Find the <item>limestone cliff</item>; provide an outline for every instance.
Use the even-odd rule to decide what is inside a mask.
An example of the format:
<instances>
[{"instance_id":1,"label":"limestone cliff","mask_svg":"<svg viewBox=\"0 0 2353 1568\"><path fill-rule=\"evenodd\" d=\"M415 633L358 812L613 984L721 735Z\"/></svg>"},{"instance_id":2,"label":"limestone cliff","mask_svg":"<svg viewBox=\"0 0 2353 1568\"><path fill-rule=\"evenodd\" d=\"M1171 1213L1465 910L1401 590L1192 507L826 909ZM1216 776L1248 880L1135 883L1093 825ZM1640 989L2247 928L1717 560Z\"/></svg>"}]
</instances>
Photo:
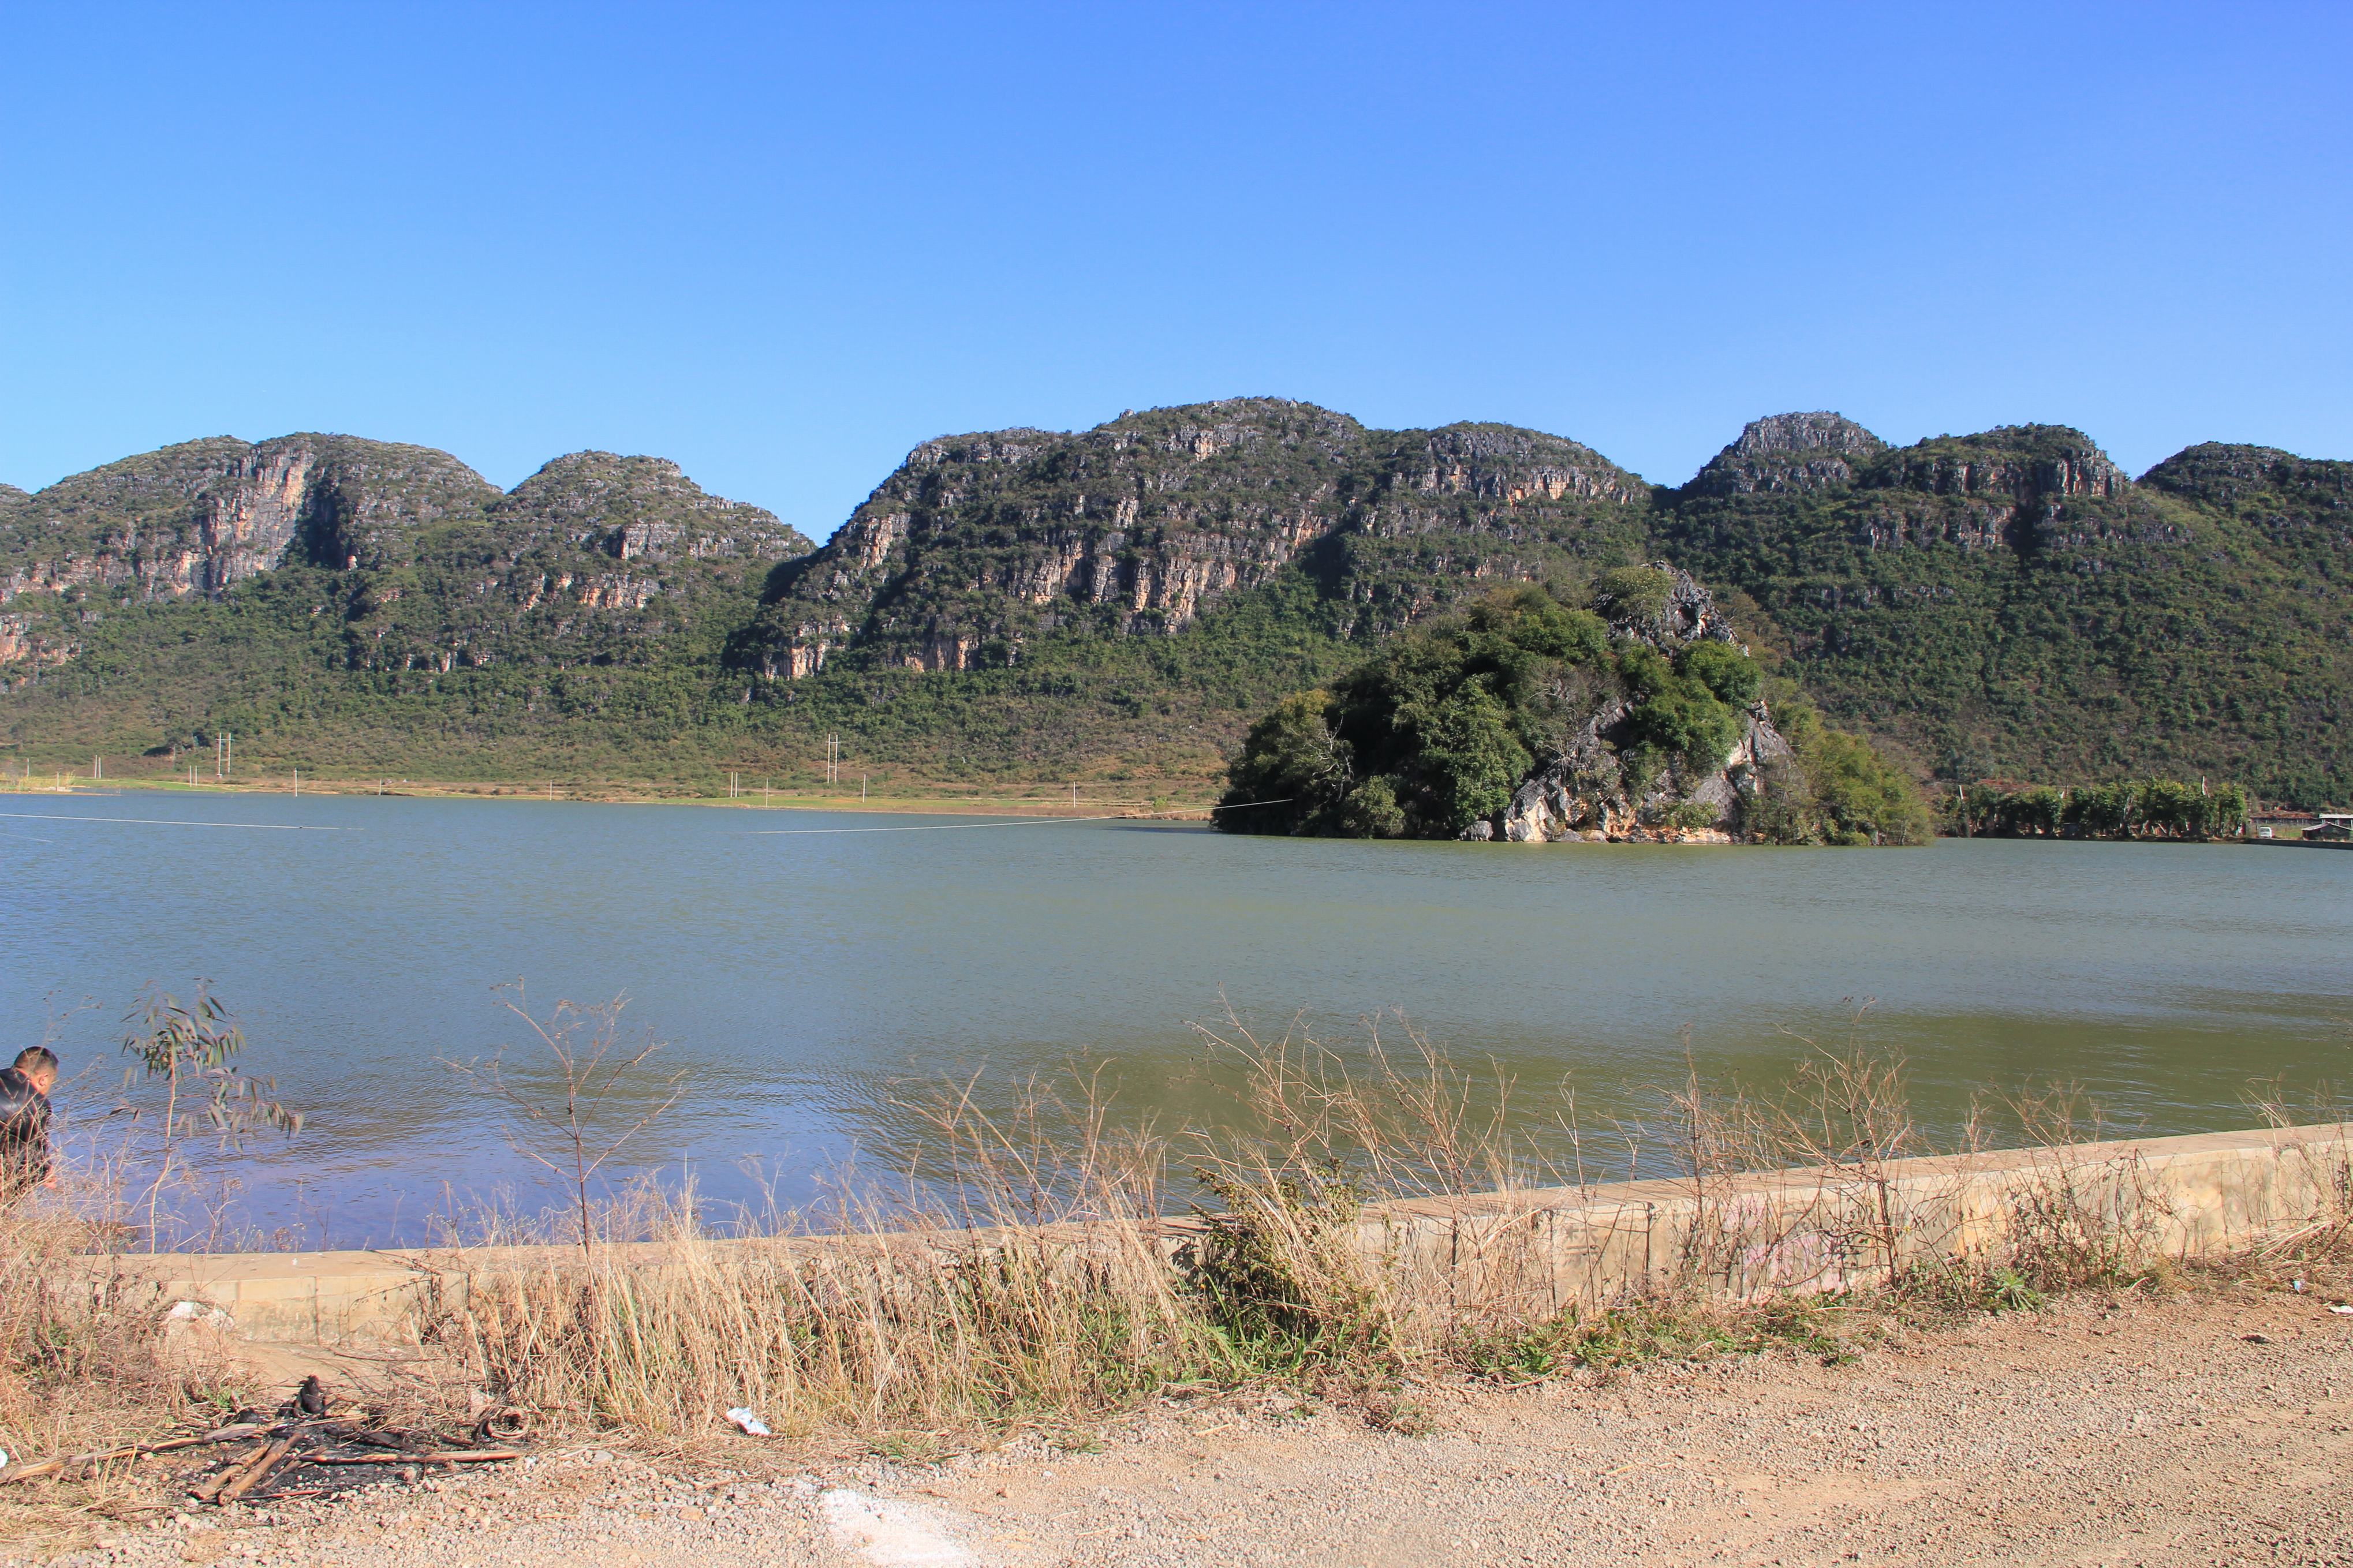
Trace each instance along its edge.
<instances>
[{"instance_id":1,"label":"limestone cliff","mask_svg":"<svg viewBox=\"0 0 2353 1568\"><path fill-rule=\"evenodd\" d=\"M1864 427L1832 412L1779 414L1750 422L1737 439L1704 466L1687 489L1696 494L1723 495L1804 491L1847 486L1854 479L1854 465L1887 450L1886 444Z\"/></svg>"},{"instance_id":2,"label":"limestone cliff","mask_svg":"<svg viewBox=\"0 0 2353 1568\"><path fill-rule=\"evenodd\" d=\"M1573 595L1623 563L1667 560L1696 575L1835 724L1894 741L1919 773L2071 780L2146 773L2242 778L2266 798L2340 804L2353 763L2353 465L2251 446L2200 444L2130 481L2084 433L2022 424L1893 447L1841 415L1806 411L1757 419L1680 489L1655 487L1570 439L1493 423L1385 431L1303 402L1243 398L1133 413L1077 434L1018 428L923 442L820 550L766 512L706 494L661 459L583 452L558 460L503 497L447 453L328 434L188 442L75 476L31 495L0 486L0 693L42 682L0 722L0 742L81 750L93 707L128 737L228 704L329 729L415 688L449 695L468 670L482 710L437 731L467 740L566 724L569 749L604 710L535 670L647 671L636 707L648 733L711 701L757 731L875 726L876 744L1018 772L1067 757L1198 772L1282 692L1324 684L1396 637L1508 584L1545 583Z\"/></svg>"},{"instance_id":3,"label":"limestone cliff","mask_svg":"<svg viewBox=\"0 0 2353 1568\"><path fill-rule=\"evenodd\" d=\"M1022 428L939 439L918 447L822 549L782 575L745 653L764 679L803 679L845 654L863 663L931 670L1017 664L1029 641L1071 626L1150 637L1182 631L1208 610L1298 566L1339 606L1343 634L1403 626L1470 583L1536 577L1556 558L1600 538L1637 539L1648 486L1577 443L1503 426L1462 425L1430 431L1379 432L1313 405L1258 397L1132 414L1075 436Z\"/></svg>"},{"instance_id":4,"label":"limestone cliff","mask_svg":"<svg viewBox=\"0 0 2353 1568\"><path fill-rule=\"evenodd\" d=\"M1518 784L1500 817L1473 824L1464 837L1532 844L1576 839L1615 842L1730 842L1744 836L1747 809L1793 751L1775 727L1767 703L1759 697L1738 706L1736 737L1723 753L1651 772L1628 765L1641 742L1635 694L1606 689L1596 694L1596 706L1564 745L1538 763ZM1670 659L1693 641L1708 640L1736 647L1735 634L1709 592L1688 574L1660 562L1652 567L1672 582L1662 608L1599 600L1616 637L1647 646Z\"/></svg>"},{"instance_id":5,"label":"limestone cliff","mask_svg":"<svg viewBox=\"0 0 2353 1568\"><path fill-rule=\"evenodd\" d=\"M764 510L706 494L670 461L586 451L555 460L505 495L446 452L340 436L296 435L252 445L227 437L186 443L69 478L30 496L16 490L0 500L0 664L58 664L73 657L87 626L141 604L212 597L284 567L305 567L336 574L340 585L324 598L346 607L350 662L361 668L448 669L488 661L535 639L523 620L546 605L552 640L563 642L582 620L599 621L597 658L668 623L644 614L659 597L692 598L714 574L737 594L777 560L807 552L810 542Z\"/></svg>"},{"instance_id":6,"label":"limestone cliff","mask_svg":"<svg viewBox=\"0 0 2353 1568\"><path fill-rule=\"evenodd\" d=\"M75 476L14 503L0 522L0 604L26 594L86 587L122 603L215 594L290 561L344 569L395 565L415 531L448 517L474 515L500 494L448 453L351 437L302 434L253 445L225 437L181 444Z\"/></svg>"}]
</instances>

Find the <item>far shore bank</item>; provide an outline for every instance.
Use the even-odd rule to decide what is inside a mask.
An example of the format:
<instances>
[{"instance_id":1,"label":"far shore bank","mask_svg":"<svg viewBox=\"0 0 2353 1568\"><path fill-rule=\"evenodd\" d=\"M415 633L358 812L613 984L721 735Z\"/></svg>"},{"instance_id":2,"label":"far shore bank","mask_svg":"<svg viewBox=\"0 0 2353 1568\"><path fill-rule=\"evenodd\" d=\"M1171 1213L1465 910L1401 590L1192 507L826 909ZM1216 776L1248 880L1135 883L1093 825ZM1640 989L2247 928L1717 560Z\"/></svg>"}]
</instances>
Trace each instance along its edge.
<instances>
[{"instance_id":1,"label":"far shore bank","mask_svg":"<svg viewBox=\"0 0 2353 1568\"><path fill-rule=\"evenodd\" d=\"M936 794L899 786L892 793L782 788L740 784L735 794L708 793L693 784L616 781L573 784L553 781L300 778L288 775L195 784L169 778L64 775L59 784L8 780L5 794L24 796L92 797L125 792L197 797L334 795L585 804L659 805L806 812L942 815L1085 820L1110 817L1208 822L1215 795L1081 787L1074 800L1067 791L962 793L962 786L940 785Z\"/></svg>"}]
</instances>

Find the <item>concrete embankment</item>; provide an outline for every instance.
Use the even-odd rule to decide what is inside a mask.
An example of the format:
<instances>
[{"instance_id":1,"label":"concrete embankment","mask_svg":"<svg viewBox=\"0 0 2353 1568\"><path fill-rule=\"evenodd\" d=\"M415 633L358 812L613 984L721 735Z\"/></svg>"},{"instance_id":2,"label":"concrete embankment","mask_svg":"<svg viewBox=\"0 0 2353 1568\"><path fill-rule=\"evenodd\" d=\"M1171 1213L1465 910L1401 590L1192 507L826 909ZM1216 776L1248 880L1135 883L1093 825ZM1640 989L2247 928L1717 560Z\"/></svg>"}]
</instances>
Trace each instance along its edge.
<instances>
[{"instance_id":1,"label":"concrete embankment","mask_svg":"<svg viewBox=\"0 0 2353 1568\"><path fill-rule=\"evenodd\" d=\"M2353 1127L2328 1125L2057 1146L1740 1174L1398 1200L1366 1205L1356 1221L1358 1247L1433 1304L1507 1301L1535 1313L1680 1289L1738 1300L1869 1284L1896 1267L1941 1258L1996 1263L2042 1248L2110 1248L2118 1258L2201 1258L2279 1242L2318 1226L2344 1223L2353 1201ZM227 1314L239 1336L322 1345L410 1340L434 1314L462 1310L473 1285L489 1278L576 1266L577 1247L109 1256L81 1261L94 1285L152 1298L160 1310L187 1301ZM715 1249L786 1248L823 1258L908 1245L949 1253L1006 1246L1006 1232L933 1232L881 1243L871 1237L718 1241ZM605 1262L656 1268L667 1256L659 1243L599 1248ZM1200 1232L1199 1221L1175 1217L1161 1224L1159 1244L1174 1258ZM1029 1237L1081 1254L1095 1244L1085 1226L1066 1226Z\"/></svg>"}]
</instances>

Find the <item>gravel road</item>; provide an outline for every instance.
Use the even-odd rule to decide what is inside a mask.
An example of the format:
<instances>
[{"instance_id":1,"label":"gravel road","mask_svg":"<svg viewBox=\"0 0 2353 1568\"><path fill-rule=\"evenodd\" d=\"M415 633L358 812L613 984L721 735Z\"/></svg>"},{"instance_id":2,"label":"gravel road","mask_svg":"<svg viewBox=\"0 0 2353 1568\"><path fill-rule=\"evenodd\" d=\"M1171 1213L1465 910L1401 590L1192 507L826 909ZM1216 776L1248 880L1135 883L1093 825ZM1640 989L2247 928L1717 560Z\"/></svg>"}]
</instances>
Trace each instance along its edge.
<instances>
[{"instance_id":1,"label":"gravel road","mask_svg":"<svg viewBox=\"0 0 2353 1568\"><path fill-rule=\"evenodd\" d=\"M530 1468L377 1490L329 1503L280 1502L142 1525L58 1562L135 1565L251 1562L424 1568L664 1568L668 1565L1295 1564L2069 1564L2353 1563L2353 1316L2330 1314L2325 1295L2239 1286L2166 1301L2078 1295L2044 1310L1905 1331L1838 1367L1785 1352L1511 1391L1449 1385L1412 1391L1435 1429L1419 1437L1375 1430L1353 1409L1256 1398L1162 1406L1111 1428L1092 1453L1020 1446L932 1467L860 1465L799 1471L791 1445L749 1439L691 1463L580 1448L543 1454Z\"/></svg>"}]
</instances>

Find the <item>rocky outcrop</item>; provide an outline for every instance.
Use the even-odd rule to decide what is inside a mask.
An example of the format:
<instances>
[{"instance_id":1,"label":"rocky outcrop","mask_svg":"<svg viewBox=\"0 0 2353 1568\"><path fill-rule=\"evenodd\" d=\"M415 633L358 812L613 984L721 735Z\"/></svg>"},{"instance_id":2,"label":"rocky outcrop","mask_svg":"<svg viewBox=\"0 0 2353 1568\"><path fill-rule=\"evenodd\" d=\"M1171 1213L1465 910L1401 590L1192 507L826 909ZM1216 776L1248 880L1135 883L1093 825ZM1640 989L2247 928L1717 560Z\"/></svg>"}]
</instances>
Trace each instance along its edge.
<instances>
[{"instance_id":1,"label":"rocky outcrop","mask_svg":"<svg viewBox=\"0 0 2353 1568\"><path fill-rule=\"evenodd\" d=\"M1932 440L1894 452L1865 468L1860 481L1868 488L1906 489L1938 495L2003 498L2025 505L2089 497L2113 499L2124 493L2131 480L2082 432L2061 426L2002 426L1974 437Z\"/></svg>"},{"instance_id":2,"label":"rocky outcrop","mask_svg":"<svg viewBox=\"0 0 2353 1568\"><path fill-rule=\"evenodd\" d=\"M1075 437L1023 428L942 438L918 446L822 549L795 568L760 620L755 668L768 679L813 675L840 650L854 647L873 662L928 670L1017 662L1025 639L1077 622L1120 633L1178 631L1223 597L1263 582L1333 524L1335 492L1326 475L1364 434L1355 421L1307 405L1270 399L1244 399L1124 417ZM1262 481L1269 467L1306 478L1306 495Z\"/></svg>"},{"instance_id":3,"label":"rocky outcrop","mask_svg":"<svg viewBox=\"0 0 2353 1568\"><path fill-rule=\"evenodd\" d=\"M1763 702L1745 713L1741 738L1718 769L1694 777L1667 771L1647 781L1630 780L1622 767L1620 745L1631 708L1618 699L1597 712L1571 746L1520 784L1500 825L1475 835L1514 842L1732 842L1740 831L1741 805L1761 787L1769 765L1791 757L1789 743L1776 730Z\"/></svg>"},{"instance_id":4,"label":"rocky outcrop","mask_svg":"<svg viewBox=\"0 0 2353 1568\"><path fill-rule=\"evenodd\" d=\"M254 445L226 438L182 444L69 479L33 496L0 497L0 603L10 604L11 620L0 632L0 664L63 659L76 646L70 628L132 604L216 595L277 568L299 564L353 575L348 616L351 663L367 668L448 670L511 659L522 647L597 642L580 659L619 658L631 641L659 636L681 621L657 609L715 593L744 600L759 573L811 549L807 539L763 509L709 495L666 459L584 451L555 459L505 495L444 452L337 436L297 435Z\"/></svg>"},{"instance_id":5,"label":"rocky outcrop","mask_svg":"<svg viewBox=\"0 0 2353 1568\"><path fill-rule=\"evenodd\" d=\"M41 618L16 614L0 613L0 665L27 662L37 665L61 664L71 658L79 650L79 644L53 625Z\"/></svg>"},{"instance_id":6,"label":"rocky outcrop","mask_svg":"<svg viewBox=\"0 0 2353 1568\"><path fill-rule=\"evenodd\" d=\"M1694 494L1718 496L1801 491L1846 487L1853 482L1856 465L1886 450L1886 444L1867 429L1834 412L1778 414L1748 423L1737 439L1704 466L1687 488Z\"/></svg>"},{"instance_id":7,"label":"rocky outcrop","mask_svg":"<svg viewBox=\"0 0 2353 1568\"><path fill-rule=\"evenodd\" d=\"M533 540L550 539L623 562L740 559L771 563L807 553L812 542L763 508L707 494L671 460L584 450L554 459L485 510L490 523Z\"/></svg>"},{"instance_id":8,"label":"rocky outcrop","mask_svg":"<svg viewBox=\"0 0 2353 1568\"><path fill-rule=\"evenodd\" d=\"M1071 436L1025 429L943 438L919 446L829 542L781 582L748 645L754 671L765 679L803 679L846 653L868 664L936 670L1017 663L1030 638L1080 626L1115 635L1167 636L1293 567L1314 571L1330 597L1363 606L1359 617L1386 628L1424 614L1454 583L1539 576L1562 531L1576 530L1591 509L1638 517L1649 496L1642 481L1574 442L1507 426L1465 424L1431 431L1378 432L1313 405L1256 397L1129 415Z\"/></svg>"},{"instance_id":9,"label":"rocky outcrop","mask_svg":"<svg viewBox=\"0 0 2353 1568\"><path fill-rule=\"evenodd\" d=\"M2189 447L2158 463L2143 475L2138 482L2194 501L2226 507L2282 489L2313 489L2346 506L2353 508L2353 462L2306 459L2278 448L2223 443L2205 443Z\"/></svg>"},{"instance_id":10,"label":"rocky outcrop","mask_svg":"<svg viewBox=\"0 0 2353 1568\"><path fill-rule=\"evenodd\" d=\"M2139 488L2234 517L2259 531L2268 547L2280 554L2306 581L2337 578L2353 557L2353 461L2306 458L2276 448L2209 442L2194 446L2161 462L2141 477Z\"/></svg>"},{"instance_id":11,"label":"rocky outcrop","mask_svg":"<svg viewBox=\"0 0 2353 1568\"><path fill-rule=\"evenodd\" d=\"M1855 523L1861 541L1874 551L1944 543L1972 551L2006 547L2019 551L2083 549L2097 541L2179 542L2187 537L2177 521L2132 504L2132 481L2085 435L2065 426L2005 426L1968 437L1940 437L1886 453L1860 470L1856 484L1863 493Z\"/></svg>"},{"instance_id":12,"label":"rocky outcrop","mask_svg":"<svg viewBox=\"0 0 2353 1568\"><path fill-rule=\"evenodd\" d=\"M1729 842L1739 834L1743 803L1761 787L1769 765L1791 757L1790 746L1773 726L1767 705L1758 700L1743 712L1740 736L1717 766L1700 772L1678 764L1645 775L1630 770L1632 704L1622 693L1603 699L1573 738L1522 781L1499 821L1474 825L1469 837L1529 844L1573 840L1620 842ZM1667 655L1694 640L1737 643L1731 626L1707 589L1687 574L1662 562L1651 568L1671 581L1663 608L1613 606L1606 597L1596 603L1618 637L1639 640Z\"/></svg>"},{"instance_id":13,"label":"rocky outcrop","mask_svg":"<svg viewBox=\"0 0 2353 1568\"><path fill-rule=\"evenodd\" d=\"M83 589L131 602L213 595L291 560L341 570L396 565L416 530L448 518L477 516L498 491L447 453L335 436L297 435L253 445L225 438L186 443L69 478L14 505L1 548L0 603L28 594Z\"/></svg>"},{"instance_id":14,"label":"rocky outcrop","mask_svg":"<svg viewBox=\"0 0 2353 1568\"><path fill-rule=\"evenodd\" d=\"M436 534L418 547L412 569L368 594L350 623L350 660L370 669L398 671L520 664L555 667L641 663L660 658L666 643L723 620L706 640L718 642L750 614L760 582L776 563L808 552L809 541L764 509L709 494L668 459L586 450L556 458L484 508L478 522Z\"/></svg>"},{"instance_id":15,"label":"rocky outcrop","mask_svg":"<svg viewBox=\"0 0 2353 1568\"><path fill-rule=\"evenodd\" d=\"M1414 507L1413 499L1464 497L1515 508L1525 504L1575 499L1631 504L1647 498L1647 487L1639 479L1577 443L1510 426L1462 424L1427 432L1405 432L1386 461L1379 483L1381 494L1407 515L1430 516L1429 509ZM1380 531L1377 500L1366 512L1363 524L1369 531Z\"/></svg>"},{"instance_id":16,"label":"rocky outcrop","mask_svg":"<svg viewBox=\"0 0 2353 1568\"><path fill-rule=\"evenodd\" d=\"M1666 651L1694 640L1736 641L1728 621L1707 589L1690 574L1664 560L1649 563L1646 574L1664 581L1665 592L1656 596L1619 587L1620 574L1606 574L1596 586L1594 608L1608 619L1615 631ZM1639 583L1642 574L1632 574Z\"/></svg>"}]
</instances>

